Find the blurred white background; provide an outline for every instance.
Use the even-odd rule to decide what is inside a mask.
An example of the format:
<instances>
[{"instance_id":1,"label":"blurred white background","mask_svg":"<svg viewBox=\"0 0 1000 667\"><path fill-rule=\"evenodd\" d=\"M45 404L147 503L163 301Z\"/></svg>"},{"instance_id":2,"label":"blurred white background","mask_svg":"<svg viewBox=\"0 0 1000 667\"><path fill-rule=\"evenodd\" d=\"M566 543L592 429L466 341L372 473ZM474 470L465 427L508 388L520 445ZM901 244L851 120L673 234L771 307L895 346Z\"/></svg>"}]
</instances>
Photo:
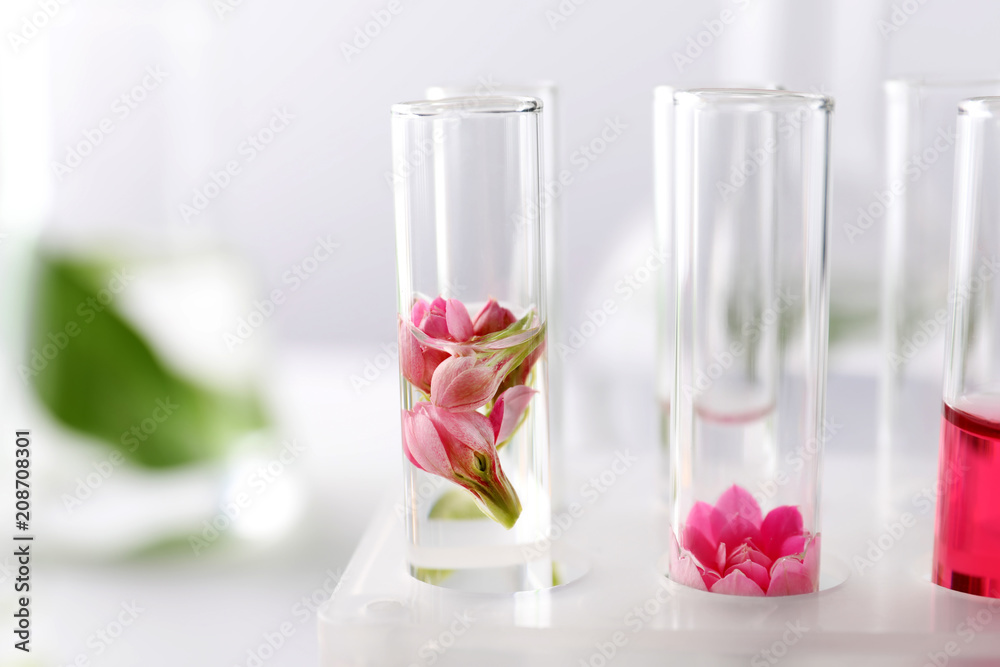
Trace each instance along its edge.
<instances>
[{"instance_id":1,"label":"blurred white background","mask_svg":"<svg viewBox=\"0 0 1000 667\"><path fill-rule=\"evenodd\" d=\"M314 0L4 0L0 22L0 259L11 266L38 233L83 238L124 225L212 230L238 249L253 269L258 300L280 289L287 298L261 326L270 349L269 383L285 427L313 443L302 477L310 507L304 529L286 549L259 561L108 566L57 565L38 581L47 602L40 664L70 664L92 632L134 589L160 602L158 618L92 664L247 664L247 650L287 616L298 598L323 586L327 570L344 566L370 512L399 479L394 358L382 359L395 337L395 270L389 117L391 103L420 98L430 85L465 84L502 85L550 79L559 86L557 161L575 177L560 197L564 244L563 329L569 336L607 298L617 299L622 310L565 364L575 374L593 366L652 394L654 286L649 284L626 297L615 287L647 259L652 245L652 88L658 84L767 83L834 95L832 257L833 371L873 373L883 221L853 235L859 212L884 188L883 80L899 75L991 76L1000 68L1000 4L986 0L758 0L679 1L539 0L514 3L460 2L456 0L373 0L325 3ZM267 664L310 665L316 653L309 620ZM112 126L70 172L57 168L106 118ZM624 129L592 160L581 151L611 122ZM654 425L601 425L610 437L652 436ZM5 310L6 356L17 361L18 323ZM335 246L327 261L309 264L320 238ZM239 328L239 318L217 325L215 344ZM27 299L29 285L7 284L6 299ZM200 214L197 193L215 193ZM250 135L273 139L254 148ZM85 618L100 598L99 618Z\"/></svg>"},{"instance_id":2,"label":"blurred white background","mask_svg":"<svg viewBox=\"0 0 1000 667\"><path fill-rule=\"evenodd\" d=\"M392 202L384 174L390 170L388 108L392 102L421 97L427 85L483 81L502 84L549 79L560 85L561 164L570 165L573 154L599 134L607 119L620 119L628 128L561 196L568 246L567 322L581 318L616 247L641 246L651 238L651 90L654 85L740 81L780 82L788 88L826 92L835 96L833 247L835 309L872 316L881 235L876 228L850 242L844 230L881 184L882 82L886 77L930 72L966 76L995 74L998 47L989 35L1000 8L983 0L895 2L905 22L892 24L893 2L759 0L683 3L529 2L499 5L428 0L400 3L386 26L363 32L389 2L281 3L181 0L173 2L55 1L56 15L23 44L9 44L44 1L11 1L4 4L6 47L2 54L4 226L9 227L58 219L80 224L131 215L176 225L185 221L178 207L230 159L243 159L238 148L248 135L266 126L276 107L295 116L289 125L192 224L214 219L257 262L264 295L309 251L317 236L332 234L341 251L274 320L275 333L283 341L369 345L392 340L394 277ZM198 81L181 81L184 98L168 89L181 77L174 72L78 169L58 183L51 165L127 91L165 57L150 36L157 30L185 45ZM699 53L689 46L725 9L735 16ZM171 148L156 134L170 125L187 156L176 165L163 162ZM179 166L204 167L186 174Z\"/></svg>"}]
</instances>

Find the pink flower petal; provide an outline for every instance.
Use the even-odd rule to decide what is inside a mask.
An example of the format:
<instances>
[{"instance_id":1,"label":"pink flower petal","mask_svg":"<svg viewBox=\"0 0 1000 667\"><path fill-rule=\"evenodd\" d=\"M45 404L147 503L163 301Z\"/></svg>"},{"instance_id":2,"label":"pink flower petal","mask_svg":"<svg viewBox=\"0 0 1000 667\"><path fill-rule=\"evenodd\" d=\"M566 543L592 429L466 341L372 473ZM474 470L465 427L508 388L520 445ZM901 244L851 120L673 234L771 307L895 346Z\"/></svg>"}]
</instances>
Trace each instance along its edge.
<instances>
[{"instance_id":1,"label":"pink flower petal","mask_svg":"<svg viewBox=\"0 0 1000 667\"><path fill-rule=\"evenodd\" d=\"M813 535L804 548L805 553L804 562L805 574L818 586L820 567L820 535Z\"/></svg>"},{"instance_id":2,"label":"pink flower petal","mask_svg":"<svg viewBox=\"0 0 1000 667\"><path fill-rule=\"evenodd\" d=\"M716 535L719 542L725 544L730 551L734 551L738 546L748 540L758 540L761 520L761 514L759 506L751 494L737 485L733 485L722 494L715 506L722 517L722 524L716 530Z\"/></svg>"},{"instance_id":3,"label":"pink flower petal","mask_svg":"<svg viewBox=\"0 0 1000 667\"><path fill-rule=\"evenodd\" d=\"M484 336L504 330L517 320L511 311L499 305L496 300L491 298L476 317L474 323L474 334L477 336Z\"/></svg>"},{"instance_id":4,"label":"pink flower petal","mask_svg":"<svg viewBox=\"0 0 1000 667\"><path fill-rule=\"evenodd\" d=\"M749 556L747 555L748 545L744 544L737 547L735 551L727 555L726 561L724 565L724 572L735 565L749 560Z\"/></svg>"},{"instance_id":5,"label":"pink flower petal","mask_svg":"<svg viewBox=\"0 0 1000 667\"><path fill-rule=\"evenodd\" d=\"M758 596L763 597L765 594L759 585L749 578L742 571L734 570L714 584L710 590L714 593L745 596Z\"/></svg>"},{"instance_id":6,"label":"pink flower petal","mask_svg":"<svg viewBox=\"0 0 1000 667\"><path fill-rule=\"evenodd\" d=\"M400 368L405 379L425 393L429 390L429 383L425 383L424 373L425 369L424 356L421 346L404 321L400 318L398 330L398 335L400 354Z\"/></svg>"},{"instance_id":7,"label":"pink flower petal","mask_svg":"<svg viewBox=\"0 0 1000 667\"><path fill-rule=\"evenodd\" d=\"M701 574L706 590L710 590L715 583L721 579L721 575L713 570L704 570Z\"/></svg>"},{"instance_id":8,"label":"pink flower petal","mask_svg":"<svg viewBox=\"0 0 1000 667\"><path fill-rule=\"evenodd\" d=\"M806 571L805 567L802 562L793 556L788 556L777 560L771 568L771 583L767 591L767 596L777 596L796 595L814 592L816 588L816 584Z\"/></svg>"},{"instance_id":9,"label":"pink flower petal","mask_svg":"<svg viewBox=\"0 0 1000 667\"><path fill-rule=\"evenodd\" d=\"M474 357L452 357L442 362L434 372L430 385L431 401L435 406L461 411L475 410L484 405L494 396L502 378L492 367Z\"/></svg>"},{"instance_id":10,"label":"pink flower petal","mask_svg":"<svg viewBox=\"0 0 1000 667\"><path fill-rule=\"evenodd\" d=\"M726 563L726 569L736 564L747 561L753 562L769 570L773 562L770 558L760 551L751 543L744 543L737 548L733 553L728 556Z\"/></svg>"},{"instance_id":11,"label":"pink flower petal","mask_svg":"<svg viewBox=\"0 0 1000 667\"><path fill-rule=\"evenodd\" d=\"M708 590L699 569L689 557L685 556L678 556L671 559L670 568L670 578L677 583L693 588L704 591Z\"/></svg>"},{"instance_id":12,"label":"pink flower petal","mask_svg":"<svg viewBox=\"0 0 1000 667\"><path fill-rule=\"evenodd\" d=\"M804 552L807 538L804 534L790 536L782 543L776 554L776 558L792 555L800 555Z\"/></svg>"},{"instance_id":13,"label":"pink flower petal","mask_svg":"<svg viewBox=\"0 0 1000 667\"><path fill-rule=\"evenodd\" d=\"M403 411L402 422L402 435L404 451L411 463L424 471L444 477L450 477L452 473L452 467L444 444L432 421L425 412L426 403L418 403L413 411Z\"/></svg>"},{"instance_id":14,"label":"pink flower petal","mask_svg":"<svg viewBox=\"0 0 1000 667\"><path fill-rule=\"evenodd\" d=\"M705 502L697 501L689 513L687 520L686 525L698 529L711 543L717 543L718 539L718 531L725 525L725 517L714 507Z\"/></svg>"},{"instance_id":15,"label":"pink flower petal","mask_svg":"<svg viewBox=\"0 0 1000 667\"><path fill-rule=\"evenodd\" d=\"M750 521L742 516L736 515L729 518L719 533L719 542L728 546L731 550L735 550L737 546L749 541L758 542L760 535L759 528Z\"/></svg>"},{"instance_id":16,"label":"pink flower petal","mask_svg":"<svg viewBox=\"0 0 1000 667\"><path fill-rule=\"evenodd\" d=\"M449 340L450 336L445 314L431 311L424 319L420 329L430 337L445 340Z\"/></svg>"},{"instance_id":17,"label":"pink flower petal","mask_svg":"<svg viewBox=\"0 0 1000 667\"><path fill-rule=\"evenodd\" d=\"M813 584L807 576L795 573L785 573L778 577L772 579L771 583L768 589L767 596L772 597L807 594L815 591Z\"/></svg>"},{"instance_id":18,"label":"pink flower petal","mask_svg":"<svg viewBox=\"0 0 1000 667\"><path fill-rule=\"evenodd\" d=\"M767 569L749 560L746 560L727 569L725 573L727 576L734 571L740 571L760 587L762 591L767 591L770 581L770 576Z\"/></svg>"},{"instance_id":19,"label":"pink flower petal","mask_svg":"<svg viewBox=\"0 0 1000 667\"><path fill-rule=\"evenodd\" d=\"M729 522L736 517L740 517L759 530L762 520L762 516L760 508L757 502L751 494L740 486L734 484L722 494L716 504L716 508L722 513L725 520Z\"/></svg>"},{"instance_id":20,"label":"pink flower petal","mask_svg":"<svg viewBox=\"0 0 1000 667\"><path fill-rule=\"evenodd\" d=\"M495 459L492 428L487 418L478 412L468 411L454 411L437 407L429 404L426 409L441 437L453 465L456 460L456 452L471 449L489 454L491 459Z\"/></svg>"},{"instance_id":21,"label":"pink flower petal","mask_svg":"<svg viewBox=\"0 0 1000 667\"><path fill-rule=\"evenodd\" d=\"M760 546L762 551L774 560L784 554L780 553L786 540L794 536L801 536L803 531L803 521L801 513L796 506L781 506L770 511L764 519L760 528Z\"/></svg>"},{"instance_id":22,"label":"pink flower petal","mask_svg":"<svg viewBox=\"0 0 1000 667\"><path fill-rule=\"evenodd\" d=\"M423 347L424 373L424 382L427 388L425 393L429 393L431 381L433 377L433 373L442 362L451 357L447 352L428 347Z\"/></svg>"},{"instance_id":23,"label":"pink flower petal","mask_svg":"<svg viewBox=\"0 0 1000 667\"><path fill-rule=\"evenodd\" d=\"M769 570L773 563L773 560L760 551L754 548L749 548L748 553L749 559L754 562Z\"/></svg>"},{"instance_id":24,"label":"pink flower petal","mask_svg":"<svg viewBox=\"0 0 1000 667\"><path fill-rule=\"evenodd\" d=\"M429 304L422 300L416 302L411 312L411 318L415 326L429 337L446 341L450 339L446 317L447 302L439 296Z\"/></svg>"},{"instance_id":25,"label":"pink flower petal","mask_svg":"<svg viewBox=\"0 0 1000 667\"><path fill-rule=\"evenodd\" d=\"M423 345L417 335L420 331L419 326L415 329L400 317L398 330L400 351L400 369L405 379L425 394L430 393L430 386L434 371L443 361L451 356L447 352ZM425 302L419 301L414 307L414 313L427 307ZM419 319L417 315L413 315L415 319Z\"/></svg>"},{"instance_id":26,"label":"pink flower petal","mask_svg":"<svg viewBox=\"0 0 1000 667\"><path fill-rule=\"evenodd\" d=\"M518 370L520 383L527 383L529 375L536 362L540 359L541 355L545 352L547 343L544 338L539 344L527 357Z\"/></svg>"},{"instance_id":27,"label":"pink flower petal","mask_svg":"<svg viewBox=\"0 0 1000 667\"><path fill-rule=\"evenodd\" d=\"M512 527L521 513L521 504L513 487L501 468L493 442L492 428L486 416L474 411L452 411L426 403L419 403L414 410L426 416L432 423L447 455L449 467L441 476L461 486L471 492L484 512L506 528ZM418 452L414 450L412 454L417 457Z\"/></svg>"},{"instance_id":28,"label":"pink flower petal","mask_svg":"<svg viewBox=\"0 0 1000 667\"><path fill-rule=\"evenodd\" d=\"M501 394L490 413L490 421L494 431L496 444L500 445L511 437L518 425L533 396L538 392L522 384L509 389Z\"/></svg>"},{"instance_id":29,"label":"pink flower petal","mask_svg":"<svg viewBox=\"0 0 1000 667\"><path fill-rule=\"evenodd\" d=\"M669 539L669 556L671 564L676 559L680 557L681 549L674 532L672 529L668 531Z\"/></svg>"},{"instance_id":30,"label":"pink flower petal","mask_svg":"<svg viewBox=\"0 0 1000 667\"><path fill-rule=\"evenodd\" d=\"M459 301L455 299L447 300L446 319L448 331L452 338L459 342L465 342L472 338L473 334L473 325L466 307Z\"/></svg>"},{"instance_id":31,"label":"pink flower petal","mask_svg":"<svg viewBox=\"0 0 1000 667\"><path fill-rule=\"evenodd\" d=\"M411 320L412 324L418 327L421 327L423 320L429 312L430 308L429 304L424 299L418 299L414 304L411 310Z\"/></svg>"},{"instance_id":32,"label":"pink flower petal","mask_svg":"<svg viewBox=\"0 0 1000 667\"><path fill-rule=\"evenodd\" d=\"M710 569L720 570L720 564L718 561L718 545L711 542L698 530L691 526L685 526L682 540L684 548L689 551L703 568Z\"/></svg>"}]
</instances>

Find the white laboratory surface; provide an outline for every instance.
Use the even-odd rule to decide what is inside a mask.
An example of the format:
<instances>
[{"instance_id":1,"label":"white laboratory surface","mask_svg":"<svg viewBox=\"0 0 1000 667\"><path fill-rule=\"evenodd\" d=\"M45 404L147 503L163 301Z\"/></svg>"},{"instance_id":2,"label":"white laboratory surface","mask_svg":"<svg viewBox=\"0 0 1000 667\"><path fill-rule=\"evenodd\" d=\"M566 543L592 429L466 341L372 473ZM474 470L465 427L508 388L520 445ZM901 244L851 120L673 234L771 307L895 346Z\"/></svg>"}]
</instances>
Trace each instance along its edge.
<instances>
[{"instance_id":1,"label":"white laboratory surface","mask_svg":"<svg viewBox=\"0 0 1000 667\"><path fill-rule=\"evenodd\" d=\"M933 451L887 452L878 461L874 439L875 379L833 376L829 384L827 449L824 453L821 589L818 594L780 598L744 598L710 594L680 587L662 575L667 519L657 500L654 442L582 442L573 459L570 497L582 510L556 518L552 547L574 580L552 589L507 595L468 593L419 582L408 575L405 564L405 530L392 496L372 521L339 586L317 617L322 667L369 667L417 665L628 666L675 664L702 665L982 665L1000 662L1000 602L942 589L930 583L935 494L935 456ZM636 410L629 418L647 418L649 403L636 395ZM603 480L598 494L591 479Z\"/></svg>"}]
</instances>

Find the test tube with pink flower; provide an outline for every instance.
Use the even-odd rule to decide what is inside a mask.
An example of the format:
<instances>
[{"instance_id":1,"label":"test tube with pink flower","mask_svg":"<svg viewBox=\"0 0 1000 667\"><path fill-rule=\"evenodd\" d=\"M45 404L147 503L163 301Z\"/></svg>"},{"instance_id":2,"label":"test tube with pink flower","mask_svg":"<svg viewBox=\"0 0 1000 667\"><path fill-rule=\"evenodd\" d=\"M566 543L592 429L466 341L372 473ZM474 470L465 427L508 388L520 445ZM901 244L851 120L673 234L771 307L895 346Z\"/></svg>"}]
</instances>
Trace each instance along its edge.
<instances>
[{"instance_id":1,"label":"test tube with pink flower","mask_svg":"<svg viewBox=\"0 0 1000 667\"><path fill-rule=\"evenodd\" d=\"M402 450L405 468L403 513L409 540L407 554L411 574L423 581L477 591L518 591L553 586L553 566L549 552L551 507L546 378L546 322L544 230L540 197L540 102L533 98L480 96L398 104L393 107L393 183L396 203L399 359L402 391Z\"/></svg>"},{"instance_id":2,"label":"test tube with pink flower","mask_svg":"<svg viewBox=\"0 0 1000 667\"><path fill-rule=\"evenodd\" d=\"M828 317L828 146L832 100L823 96L771 90L705 90L674 92L674 223L676 321L675 374L670 422L668 492L670 514L669 575L674 581L703 591L743 596L780 596L818 591L820 558L819 496L822 447L827 430L824 422Z\"/></svg>"}]
</instances>

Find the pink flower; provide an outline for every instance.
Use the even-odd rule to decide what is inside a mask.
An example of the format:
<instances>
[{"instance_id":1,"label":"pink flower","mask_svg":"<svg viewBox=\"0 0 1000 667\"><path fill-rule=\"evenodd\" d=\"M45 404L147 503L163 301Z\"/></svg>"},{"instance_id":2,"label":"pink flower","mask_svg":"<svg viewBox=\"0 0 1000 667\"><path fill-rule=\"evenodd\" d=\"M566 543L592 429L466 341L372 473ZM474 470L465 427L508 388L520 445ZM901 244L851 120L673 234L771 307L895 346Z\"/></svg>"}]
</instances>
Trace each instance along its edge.
<instances>
[{"instance_id":1,"label":"pink flower","mask_svg":"<svg viewBox=\"0 0 1000 667\"><path fill-rule=\"evenodd\" d=\"M420 344L405 322L400 320L398 333L401 371L406 380L412 384L425 394L430 393L430 385L434 372L441 362L450 357L448 353Z\"/></svg>"},{"instance_id":2,"label":"pink flower","mask_svg":"<svg viewBox=\"0 0 1000 667\"><path fill-rule=\"evenodd\" d=\"M465 342L473 338L473 326L467 310L460 301L454 299L448 300L439 297L429 304L421 298L412 306L410 318L412 325L431 338L449 342ZM400 363L403 376L412 384L425 394L429 393L432 377L438 366L451 355L446 352L421 343L401 318L398 333L400 352Z\"/></svg>"},{"instance_id":3,"label":"pink flower","mask_svg":"<svg viewBox=\"0 0 1000 667\"><path fill-rule=\"evenodd\" d=\"M495 441L498 448L503 446L516 430L533 396L538 392L524 385L520 385L507 390L499 397L489 415L489 419L493 429Z\"/></svg>"},{"instance_id":4,"label":"pink flower","mask_svg":"<svg viewBox=\"0 0 1000 667\"><path fill-rule=\"evenodd\" d=\"M544 350L545 327L533 310L517 321L513 313L491 298L472 321L463 303L438 297L432 301L416 300L411 310L409 321L399 317L400 368L405 379L428 399L403 412L403 443L406 456L416 467L461 485L471 493L485 513L509 529L522 511L516 494L500 467L496 451L508 442L520 426L535 391L526 385L531 368Z\"/></svg>"},{"instance_id":5,"label":"pink flower","mask_svg":"<svg viewBox=\"0 0 1000 667\"><path fill-rule=\"evenodd\" d=\"M456 342L466 342L474 336L472 321L466 308L460 301L453 299L445 299L439 296L429 304L421 299L416 302L411 311L411 322L419 329L432 338Z\"/></svg>"},{"instance_id":6,"label":"pink flower","mask_svg":"<svg viewBox=\"0 0 1000 667\"><path fill-rule=\"evenodd\" d=\"M476 410L498 400L502 394L517 386L525 386L521 383L513 384L511 378L534 352L529 352L532 344L530 338L527 342L502 349L485 352L472 356L455 356L442 361L434 371L430 384L430 400L436 406L459 411Z\"/></svg>"},{"instance_id":7,"label":"pink flower","mask_svg":"<svg viewBox=\"0 0 1000 667\"><path fill-rule=\"evenodd\" d=\"M474 331L476 336L485 336L502 331L515 323L517 319L510 310L502 307L495 299L491 298L476 317L474 323ZM527 383L531 369L544 351L544 340L529 355L519 366L510 373L499 388L501 393L513 387Z\"/></svg>"},{"instance_id":8,"label":"pink flower","mask_svg":"<svg viewBox=\"0 0 1000 667\"><path fill-rule=\"evenodd\" d=\"M503 392L514 386L523 385L528 383L531 371L537 361L545 351L545 341L543 340L528 356L517 368L512 371L501 385L498 391Z\"/></svg>"},{"instance_id":9,"label":"pink flower","mask_svg":"<svg viewBox=\"0 0 1000 667\"><path fill-rule=\"evenodd\" d=\"M503 307L494 299L490 298L488 302L476 317L473 326L474 332L476 336L483 336L502 331L511 325L515 323L517 319L511 311Z\"/></svg>"},{"instance_id":10,"label":"pink flower","mask_svg":"<svg viewBox=\"0 0 1000 667\"><path fill-rule=\"evenodd\" d=\"M503 377L491 363L475 357L451 357L440 364L432 377L430 392L431 402L436 406L458 411L475 410L483 406L495 396Z\"/></svg>"},{"instance_id":11,"label":"pink flower","mask_svg":"<svg viewBox=\"0 0 1000 667\"><path fill-rule=\"evenodd\" d=\"M671 551L671 576L680 583L696 588L717 593L752 596L780 596L815 592L818 587L819 536L804 531L801 513L795 506L777 507L762 518L760 508L753 496L735 484L721 495L715 507L698 501L691 510L681 533L681 544L673 543Z\"/></svg>"},{"instance_id":12,"label":"pink flower","mask_svg":"<svg viewBox=\"0 0 1000 667\"><path fill-rule=\"evenodd\" d=\"M468 490L484 513L508 529L513 526L521 512L521 505L516 493L500 467L496 451L494 430L488 418L480 413L472 411L457 412L441 408L425 402L418 402L411 411L403 411L402 422L404 452L411 463L422 470L449 480Z\"/></svg>"}]
</instances>

